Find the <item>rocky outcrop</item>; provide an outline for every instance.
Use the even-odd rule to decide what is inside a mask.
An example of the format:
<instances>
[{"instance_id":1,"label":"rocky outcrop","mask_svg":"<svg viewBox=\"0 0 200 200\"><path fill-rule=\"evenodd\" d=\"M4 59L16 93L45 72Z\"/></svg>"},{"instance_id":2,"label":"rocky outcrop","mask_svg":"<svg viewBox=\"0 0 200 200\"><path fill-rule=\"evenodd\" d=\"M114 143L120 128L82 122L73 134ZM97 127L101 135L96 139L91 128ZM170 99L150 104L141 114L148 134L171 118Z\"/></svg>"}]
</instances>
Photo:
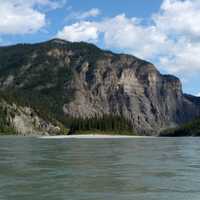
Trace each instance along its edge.
<instances>
[{"instance_id":1,"label":"rocky outcrop","mask_svg":"<svg viewBox=\"0 0 200 200\"><path fill-rule=\"evenodd\" d=\"M1 110L2 113L3 111L6 117L6 124L10 126L9 127L13 129L14 132L9 134L18 134L26 136L27 135L51 135L58 134L61 132L61 128L57 125L57 126L54 124L48 121L43 119L37 115L37 114L32 108L19 106L15 104L8 104L5 100L1 100L0 104Z\"/></svg>"},{"instance_id":2,"label":"rocky outcrop","mask_svg":"<svg viewBox=\"0 0 200 200\"><path fill-rule=\"evenodd\" d=\"M152 64L149 63L128 55L121 55L105 54L101 59L97 60L94 67L87 61L81 64L79 71L75 71L75 78L72 85L73 85L75 92L75 97L73 101L64 105L64 112L69 115L85 117L92 117L96 115L110 114L121 115L133 122L134 128L141 133L149 133L154 134L167 127L172 127L192 119L200 115L200 107L193 101L182 94L182 88L181 83L178 78L168 75L161 75Z\"/></svg>"},{"instance_id":3,"label":"rocky outcrop","mask_svg":"<svg viewBox=\"0 0 200 200\"><path fill-rule=\"evenodd\" d=\"M160 74L154 66L150 63L130 55L117 54L99 49L93 45L85 43L72 43L56 39L44 43L32 45L19 45L12 47L8 47L0 48L0 89L3 91L8 90L22 91L27 94L27 89L40 96L48 99L52 99L52 103L48 104L49 108L56 103L56 114L59 109L58 116L64 114L65 117L86 118L91 118L96 116L111 115L122 116L130 121L135 129L141 134L156 134L161 130L169 127L173 127L191 120L200 116L200 104L198 98L183 94L180 80L173 76ZM17 58L13 64L10 59ZM7 57L7 60L2 59Z\"/></svg>"}]
</instances>

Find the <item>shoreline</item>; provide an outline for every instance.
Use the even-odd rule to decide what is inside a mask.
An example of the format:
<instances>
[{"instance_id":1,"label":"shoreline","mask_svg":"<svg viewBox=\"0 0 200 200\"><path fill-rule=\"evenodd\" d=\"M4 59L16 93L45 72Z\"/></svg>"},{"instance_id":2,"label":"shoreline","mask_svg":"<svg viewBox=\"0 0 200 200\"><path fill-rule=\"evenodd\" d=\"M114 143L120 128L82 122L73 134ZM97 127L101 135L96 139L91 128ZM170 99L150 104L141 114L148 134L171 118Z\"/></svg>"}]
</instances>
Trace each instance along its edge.
<instances>
[{"instance_id":1,"label":"shoreline","mask_svg":"<svg viewBox=\"0 0 200 200\"><path fill-rule=\"evenodd\" d=\"M93 134L89 134L85 135L68 135L52 136L40 136L37 138L42 139L105 139L103 138L108 139L119 138L123 139L124 137L124 139L129 138L157 138L154 136L134 136L126 135L128 136L124 135L109 135Z\"/></svg>"}]
</instances>

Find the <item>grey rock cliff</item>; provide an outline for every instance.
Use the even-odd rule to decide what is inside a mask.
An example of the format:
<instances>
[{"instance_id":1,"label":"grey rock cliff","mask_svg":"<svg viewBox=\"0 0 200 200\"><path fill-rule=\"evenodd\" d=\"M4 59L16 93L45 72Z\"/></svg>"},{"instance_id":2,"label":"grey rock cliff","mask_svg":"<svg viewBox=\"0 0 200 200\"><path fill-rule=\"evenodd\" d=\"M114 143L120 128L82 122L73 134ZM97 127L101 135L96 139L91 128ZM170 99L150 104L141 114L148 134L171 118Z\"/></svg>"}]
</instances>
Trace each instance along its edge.
<instances>
[{"instance_id":1,"label":"grey rock cliff","mask_svg":"<svg viewBox=\"0 0 200 200\"><path fill-rule=\"evenodd\" d=\"M152 64L149 63L128 55L121 55L105 54L101 59L97 60L94 67L87 61L81 64L79 71L75 71L75 78L72 85L73 85L75 92L75 98L72 102L65 104L63 108L65 113L77 117L93 117L96 115L110 114L121 115L132 121L134 128L141 133L145 133L155 134L161 130L168 127L172 127L195 118L200 115L199 105L185 96L182 92L182 88L181 83L178 78L168 75L161 75Z\"/></svg>"},{"instance_id":2,"label":"grey rock cliff","mask_svg":"<svg viewBox=\"0 0 200 200\"><path fill-rule=\"evenodd\" d=\"M49 134L53 135L58 134L61 132L61 128L59 126L52 123L47 120L42 119L32 108L28 107L24 107L14 104L10 104L5 101L0 100L0 107L2 112L2 109L5 114L6 112L6 123L9 124L10 128L13 128L13 132L14 130L16 134L25 135L23 136L32 135L49 135Z\"/></svg>"}]
</instances>

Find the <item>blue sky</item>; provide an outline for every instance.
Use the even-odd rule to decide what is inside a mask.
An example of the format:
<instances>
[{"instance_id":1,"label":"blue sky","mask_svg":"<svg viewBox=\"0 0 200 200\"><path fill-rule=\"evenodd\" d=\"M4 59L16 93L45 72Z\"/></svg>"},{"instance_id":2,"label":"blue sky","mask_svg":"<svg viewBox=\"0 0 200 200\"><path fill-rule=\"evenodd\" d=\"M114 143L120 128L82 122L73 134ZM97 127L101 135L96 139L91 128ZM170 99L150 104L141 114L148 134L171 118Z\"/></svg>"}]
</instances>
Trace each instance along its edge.
<instances>
[{"instance_id":1,"label":"blue sky","mask_svg":"<svg viewBox=\"0 0 200 200\"><path fill-rule=\"evenodd\" d=\"M48 40L48 39L56 36L57 31L63 28L67 24L69 24L75 20L66 18L73 12L85 12L93 8L97 8L101 11L102 15L96 17L96 21L104 17L113 17L121 13L126 13L127 16L131 17L146 18L150 18L151 14L158 11L163 0L152 0L154 1L153 5L149 0L141 0L139 1L135 0L136 3L134 3L134 0L123 0L100 0L102 1L96 0L67 0L64 6L57 8L59 9L48 10L48 12L45 12L47 20L47 25L42 29L38 30L38 32L31 34L7 34L0 37L4 40L4 44L7 43L9 44L25 42L32 43L40 41ZM27 0L23 0L24 2ZM59 0L55 2L59 2ZM17 2L17 0L14 1Z\"/></svg>"},{"instance_id":2,"label":"blue sky","mask_svg":"<svg viewBox=\"0 0 200 200\"><path fill-rule=\"evenodd\" d=\"M200 1L194 0L139 0L75 0L0 0L0 19L2 19L0 25L0 45L5 45L19 43L31 43L43 41L56 37L72 41L84 41L93 43L104 49L109 49L118 52L128 53L150 61L156 65L159 70L163 73L176 75L182 80L184 92L200 95L200 85L199 81L200 65L200 36L200 27L199 29L200 16L199 12L200 8Z\"/></svg>"}]
</instances>

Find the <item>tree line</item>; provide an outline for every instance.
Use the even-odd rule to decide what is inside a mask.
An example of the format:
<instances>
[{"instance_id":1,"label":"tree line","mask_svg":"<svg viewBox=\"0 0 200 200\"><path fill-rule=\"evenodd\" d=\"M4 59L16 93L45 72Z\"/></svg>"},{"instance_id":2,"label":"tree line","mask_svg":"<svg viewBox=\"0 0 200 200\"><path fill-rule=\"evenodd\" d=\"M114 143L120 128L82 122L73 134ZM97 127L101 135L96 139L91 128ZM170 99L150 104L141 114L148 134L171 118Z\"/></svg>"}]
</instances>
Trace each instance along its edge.
<instances>
[{"instance_id":1,"label":"tree line","mask_svg":"<svg viewBox=\"0 0 200 200\"><path fill-rule=\"evenodd\" d=\"M130 121L121 116L105 115L101 116L103 117L98 117L98 116L91 118L69 118L67 119L67 123L70 128L70 133L72 134L76 132L77 131L85 131L96 130L104 132L109 131L118 131L116 132L123 131L127 131L131 132L134 130Z\"/></svg>"}]
</instances>

